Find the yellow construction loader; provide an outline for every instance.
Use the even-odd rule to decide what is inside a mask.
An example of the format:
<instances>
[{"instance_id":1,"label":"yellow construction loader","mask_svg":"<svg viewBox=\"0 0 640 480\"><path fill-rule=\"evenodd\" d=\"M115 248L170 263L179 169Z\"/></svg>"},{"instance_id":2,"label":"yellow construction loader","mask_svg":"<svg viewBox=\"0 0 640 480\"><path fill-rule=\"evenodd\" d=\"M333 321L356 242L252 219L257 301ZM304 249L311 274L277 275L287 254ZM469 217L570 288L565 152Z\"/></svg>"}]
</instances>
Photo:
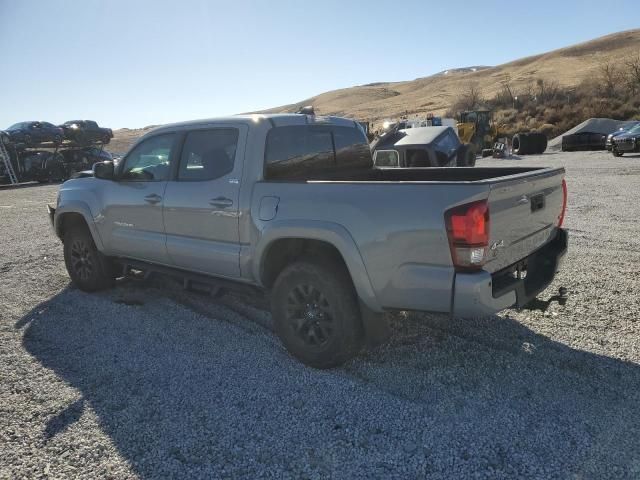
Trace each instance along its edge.
<instances>
[{"instance_id":1,"label":"yellow construction loader","mask_svg":"<svg viewBox=\"0 0 640 480\"><path fill-rule=\"evenodd\" d=\"M457 124L458 135L462 143L470 144L474 152L478 154L483 153L483 150L489 150L493 148L493 145L498 136L498 129L492 119L492 112L489 110L478 110L474 111L464 111L459 114L459 121Z\"/></svg>"},{"instance_id":2,"label":"yellow construction loader","mask_svg":"<svg viewBox=\"0 0 640 480\"><path fill-rule=\"evenodd\" d=\"M472 151L485 157L492 155L497 158L503 158L507 153L509 145L513 148L511 150L515 155L542 154L547 148L547 139L544 134L535 132L525 132L517 133L509 139L505 133L507 125L498 125L493 119L492 110L476 110L460 112L457 125L458 135L462 143L469 144Z\"/></svg>"}]
</instances>

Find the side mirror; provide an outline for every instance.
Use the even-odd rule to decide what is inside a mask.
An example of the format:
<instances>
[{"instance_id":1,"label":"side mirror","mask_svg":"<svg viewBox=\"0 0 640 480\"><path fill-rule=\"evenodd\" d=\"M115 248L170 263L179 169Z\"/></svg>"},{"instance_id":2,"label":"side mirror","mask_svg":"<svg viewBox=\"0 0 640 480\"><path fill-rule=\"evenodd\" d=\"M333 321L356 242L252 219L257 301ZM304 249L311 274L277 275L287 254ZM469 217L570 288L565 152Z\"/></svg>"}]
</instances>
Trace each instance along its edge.
<instances>
[{"instance_id":1,"label":"side mirror","mask_svg":"<svg viewBox=\"0 0 640 480\"><path fill-rule=\"evenodd\" d=\"M102 162L98 162L93 165L93 169L94 177L99 179L112 180L114 179L114 166L112 161L106 161Z\"/></svg>"}]
</instances>

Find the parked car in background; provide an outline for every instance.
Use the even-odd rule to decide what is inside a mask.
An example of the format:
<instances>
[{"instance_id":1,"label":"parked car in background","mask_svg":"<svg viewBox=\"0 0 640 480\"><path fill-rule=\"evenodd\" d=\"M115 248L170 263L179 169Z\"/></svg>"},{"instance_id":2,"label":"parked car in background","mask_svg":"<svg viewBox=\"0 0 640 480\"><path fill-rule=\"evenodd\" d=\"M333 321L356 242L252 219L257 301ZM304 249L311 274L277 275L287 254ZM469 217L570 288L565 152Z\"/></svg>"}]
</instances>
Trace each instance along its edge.
<instances>
[{"instance_id":1,"label":"parked car in background","mask_svg":"<svg viewBox=\"0 0 640 480\"><path fill-rule=\"evenodd\" d=\"M18 164L18 170L21 181L37 181L41 183L65 181L68 177L65 168L63 156L59 153L54 153L50 151L29 151L26 155L21 158Z\"/></svg>"},{"instance_id":2,"label":"parked car in background","mask_svg":"<svg viewBox=\"0 0 640 480\"><path fill-rule=\"evenodd\" d=\"M44 143L49 143L60 144L64 137L64 130L50 123L41 121L28 121L15 124L6 129L6 133L10 142L16 144L22 144L26 146L32 146Z\"/></svg>"},{"instance_id":3,"label":"parked car in background","mask_svg":"<svg viewBox=\"0 0 640 480\"><path fill-rule=\"evenodd\" d=\"M416 127L390 130L375 140L371 144L374 166L381 168L396 167L410 168L429 167L471 167L475 165L475 155L468 146L461 143L454 130L448 126L432 126L430 127Z\"/></svg>"},{"instance_id":4,"label":"parked car in background","mask_svg":"<svg viewBox=\"0 0 640 480\"><path fill-rule=\"evenodd\" d=\"M111 161L113 160L112 155L107 151L100 148L92 147L63 150L60 152L63 156L66 164L73 166L72 170L75 172L87 169L91 169L96 162Z\"/></svg>"},{"instance_id":5,"label":"parked car in background","mask_svg":"<svg viewBox=\"0 0 640 480\"><path fill-rule=\"evenodd\" d=\"M64 138L72 142L83 145L87 145L93 143L97 143L108 144L113 136L112 129L100 127L94 120L72 120L64 123L60 126L64 131Z\"/></svg>"},{"instance_id":6,"label":"parked car in background","mask_svg":"<svg viewBox=\"0 0 640 480\"><path fill-rule=\"evenodd\" d=\"M95 163L113 160L111 155L107 152L95 147L62 149L57 152L52 152L48 150L28 150L17 160L17 173L22 181L55 182L67 180L79 172L90 170Z\"/></svg>"},{"instance_id":7,"label":"parked car in background","mask_svg":"<svg viewBox=\"0 0 640 480\"><path fill-rule=\"evenodd\" d=\"M612 149L612 154L617 157L621 156L625 153L631 153L640 152L640 123L628 131L618 135L613 138Z\"/></svg>"},{"instance_id":8,"label":"parked car in background","mask_svg":"<svg viewBox=\"0 0 640 480\"><path fill-rule=\"evenodd\" d=\"M606 141L605 146L608 151L612 151L613 138L625 133L632 129L638 125L640 125L640 121L634 121L636 122L631 122L621 127L617 130L613 132L608 135Z\"/></svg>"}]
</instances>

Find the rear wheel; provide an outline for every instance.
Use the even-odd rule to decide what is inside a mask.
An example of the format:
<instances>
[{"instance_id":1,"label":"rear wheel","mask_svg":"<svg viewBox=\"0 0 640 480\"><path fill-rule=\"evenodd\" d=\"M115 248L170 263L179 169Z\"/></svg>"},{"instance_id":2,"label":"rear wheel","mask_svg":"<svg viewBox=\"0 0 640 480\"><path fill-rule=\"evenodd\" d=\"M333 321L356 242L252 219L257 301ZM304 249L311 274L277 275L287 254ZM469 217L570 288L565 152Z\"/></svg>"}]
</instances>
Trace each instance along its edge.
<instances>
[{"instance_id":1,"label":"rear wheel","mask_svg":"<svg viewBox=\"0 0 640 480\"><path fill-rule=\"evenodd\" d=\"M89 231L85 226L77 226L68 230L64 236L64 255L65 265L70 277L75 285L80 289L87 292L91 292L107 288L113 285L115 277L111 263L108 258L101 254L97 249Z\"/></svg>"},{"instance_id":2,"label":"rear wheel","mask_svg":"<svg viewBox=\"0 0 640 480\"><path fill-rule=\"evenodd\" d=\"M271 298L271 307L276 331L284 345L291 354L307 365L317 368L328 368L340 365L355 355L361 347L363 336L361 316L354 287L348 274L342 266L334 264L323 265L309 262L296 262L285 268L278 277L273 288Z\"/></svg>"}]
</instances>

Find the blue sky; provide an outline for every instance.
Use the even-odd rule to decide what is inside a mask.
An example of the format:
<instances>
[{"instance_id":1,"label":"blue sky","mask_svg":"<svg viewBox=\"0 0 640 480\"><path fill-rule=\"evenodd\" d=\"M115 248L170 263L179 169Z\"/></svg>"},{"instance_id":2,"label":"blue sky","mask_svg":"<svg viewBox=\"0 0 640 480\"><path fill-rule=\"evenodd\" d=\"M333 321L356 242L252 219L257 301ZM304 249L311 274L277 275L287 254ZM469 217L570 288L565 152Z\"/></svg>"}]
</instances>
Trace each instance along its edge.
<instances>
[{"instance_id":1,"label":"blue sky","mask_svg":"<svg viewBox=\"0 0 640 480\"><path fill-rule=\"evenodd\" d=\"M276 0L265 1L145 0L40 0L0 0L0 101L0 129L23 120L45 120L58 123L75 118L90 118L113 128L134 127L251 111L299 101L324 91L372 82L409 80L454 67L474 65L494 65L619 31L640 27L640 15L637 1L559 1L515 2L486 0L478 2L327 0L310 1Z\"/></svg>"}]
</instances>

